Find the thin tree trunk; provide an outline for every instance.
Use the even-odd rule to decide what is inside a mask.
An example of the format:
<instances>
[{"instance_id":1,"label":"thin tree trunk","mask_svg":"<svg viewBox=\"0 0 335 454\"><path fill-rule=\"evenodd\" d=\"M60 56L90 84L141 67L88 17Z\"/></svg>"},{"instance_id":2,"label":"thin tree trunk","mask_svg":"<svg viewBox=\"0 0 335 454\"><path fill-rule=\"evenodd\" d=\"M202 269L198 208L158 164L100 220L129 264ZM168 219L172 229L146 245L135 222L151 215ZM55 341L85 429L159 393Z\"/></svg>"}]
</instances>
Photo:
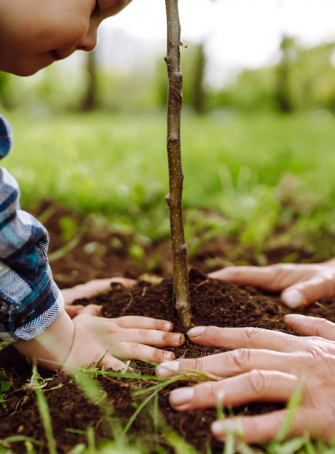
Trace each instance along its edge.
<instances>
[{"instance_id":1,"label":"thin tree trunk","mask_svg":"<svg viewBox=\"0 0 335 454\"><path fill-rule=\"evenodd\" d=\"M206 94L204 86L204 82L206 62L206 56L204 50L204 44L202 43L196 47L195 73L193 91L194 89L193 98L193 103L195 111L199 114L204 114L206 107Z\"/></svg>"},{"instance_id":2,"label":"thin tree trunk","mask_svg":"<svg viewBox=\"0 0 335 454\"><path fill-rule=\"evenodd\" d=\"M183 179L181 156L181 148L180 129L182 102L182 90L183 78L180 67L180 26L178 8L178 0L166 0L167 24L167 55L165 59L167 67L169 81L168 96L167 129L167 145L169 172L169 193L166 199L169 208L174 272L175 306L181 321L188 328L191 324L191 305L187 267L187 247L185 243L183 223L182 201Z\"/></svg>"},{"instance_id":3,"label":"thin tree trunk","mask_svg":"<svg viewBox=\"0 0 335 454\"><path fill-rule=\"evenodd\" d=\"M94 110L98 107L97 98L97 67L96 56L95 51L92 51L87 54L87 60L86 67L89 77L88 81L88 85L86 93L80 109L82 111L86 111L86 112Z\"/></svg>"}]
</instances>

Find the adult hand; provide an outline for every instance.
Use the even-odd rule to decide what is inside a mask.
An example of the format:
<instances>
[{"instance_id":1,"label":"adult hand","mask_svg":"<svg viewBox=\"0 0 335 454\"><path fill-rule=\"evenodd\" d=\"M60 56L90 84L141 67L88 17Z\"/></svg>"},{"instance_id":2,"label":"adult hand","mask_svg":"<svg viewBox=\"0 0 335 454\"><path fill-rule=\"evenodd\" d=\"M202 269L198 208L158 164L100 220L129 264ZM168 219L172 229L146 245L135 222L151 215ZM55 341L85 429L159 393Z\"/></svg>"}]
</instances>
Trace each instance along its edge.
<instances>
[{"instance_id":1,"label":"adult hand","mask_svg":"<svg viewBox=\"0 0 335 454\"><path fill-rule=\"evenodd\" d=\"M73 302L77 299L84 298L89 298L96 295L99 291L101 293L110 290L112 283L117 283L121 284L125 287L130 287L135 284L134 280L125 278L113 277L115 278L93 280L86 283L78 285L72 288L66 289L62 289L61 292L64 298L64 308L71 318L73 318L79 314L83 310L84 306L82 305L77 305L73 306Z\"/></svg>"},{"instance_id":2,"label":"adult hand","mask_svg":"<svg viewBox=\"0 0 335 454\"><path fill-rule=\"evenodd\" d=\"M124 364L120 359L149 361L159 363L172 360L176 357L172 352L161 350L153 347L177 347L182 345L185 341L184 335L170 332L173 328L172 323L162 320L137 316L128 316L112 319L98 317L101 307L93 305L89 305L80 312L72 321L74 325L74 337L70 352L61 371L68 374L75 367L85 365L89 366L97 362L104 356L100 366L122 371Z\"/></svg>"},{"instance_id":3,"label":"adult hand","mask_svg":"<svg viewBox=\"0 0 335 454\"><path fill-rule=\"evenodd\" d=\"M179 411L216 407L218 396L223 395L222 402L225 407L244 405L254 402L287 402L293 394L299 383L303 384L302 405L298 408L288 433L289 437L302 436L307 433L313 438L320 438L330 443L335 441L335 324L323 319L292 314L285 317L285 323L299 333L310 337L299 337L278 332L253 328L233 328L195 327L188 332L189 339L197 345L206 346L212 345L232 349L232 351L195 359L181 359L168 363L164 363L157 367L158 376L171 376L175 370L182 371L191 369L209 373L219 377L231 377L217 381L209 382L191 387L180 388L170 393L170 404ZM281 410L263 415L232 418L212 423L212 433L218 439L225 442L227 432L238 434L241 426L244 440L249 443L261 443L273 440L287 417L287 410Z\"/></svg>"},{"instance_id":4,"label":"adult hand","mask_svg":"<svg viewBox=\"0 0 335 454\"><path fill-rule=\"evenodd\" d=\"M281 299L291 310L303 305L308 305L322 298L330 298L335 296L335 259L327 262L319 264L281 264L262 267L253 267L249 266L235 267L228 267L212 273L208 276L212 278L226 280L243 286L250 285L270 291L276 292L282 291Z\"/></svg>"}]
</instances>

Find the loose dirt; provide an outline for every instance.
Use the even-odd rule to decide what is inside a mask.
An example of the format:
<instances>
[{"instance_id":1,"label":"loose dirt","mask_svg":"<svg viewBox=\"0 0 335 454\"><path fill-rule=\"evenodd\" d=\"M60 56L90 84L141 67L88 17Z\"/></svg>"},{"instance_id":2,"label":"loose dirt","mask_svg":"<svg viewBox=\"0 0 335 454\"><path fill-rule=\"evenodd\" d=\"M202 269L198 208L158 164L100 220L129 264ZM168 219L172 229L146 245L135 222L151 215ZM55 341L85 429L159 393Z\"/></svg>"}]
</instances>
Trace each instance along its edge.
<instances>
[{"instance_id":1,"label":"loose dirt","mask_svg":"<svg viewBox=\"0 0 335 454\"><path fill-rule=\"evenodd\" d=\"M284 315L290 312L281 302L278 295L271 295L257 290L252 287L240 288L232 283L210 279L201 271L193 268L190 272L190 282L194 325L214 325L222 327L240 327L249 326L289 332L283 322ZM99 407L87 401L72 379L51 375L41 370L41 376L50 379L43 391L49 407L58 453L66 453L79 443L87 443L87 427L93 427L98 441L112 436L107 416L103 416ZM42 453L48 452L44 428L39 414L34 391L29 391L26 386L32 374L32 366L10 346L0 351L0 368L13 385L6 398L6 402L0 406L0 440L15 435L30 437L43 442ZM141 280L134 288L126 289L119 285L113 285L110 292L90 299L78 300L80 304L102 304L104 317L117 317L121 315L141 315L174 321L174 331L185 332L172 308L173 285L170 277L155 285ZM71 281L66 279L74 269L83 274L86 279L111 276L126 270L128 262L133 278L146 271L144 264L129 258L125 252L109 250L101 259L105 265L97 269L95 261L87 254L79 260L80 249L84 246L80 245L52 266L57 283L66 287L82 281L83 277L72 273ZM210 424L216 417L216 410L195 411L179 413L169 407L168 396L172 388L186 385L181 382L159 392L159 410L164 417L166 426L170 427L203 454L209 445L214 453L222 452L222 446L210 436ZM131 393L141 387L153 386L153 381L128 380L104 376L97 378L106 394L101 397L110 410L109 418L118 419L124 426L129 419L141 400L132 398ZM140 414L133 424L130 433L134 441L143 439L152 452L158 452L157 441L168 452L174 452L162 435L156 437L152 416L152 407L148 406ZM335 322L335 299L320 302L299 312L305 314L323 317ZM187 340L184 346L172 350L177 356L196 357L222 352L214 347L200 349ZM283 406L279 405L256 403L231 410L237 415L246 415L270 412ZM132 365L140 374L154 375L154 366L135 361ZM53 250L61 244L55 222L54 229L50 229ZM7 444L17 453L27 452L22 442ZM83 241L97 241L97 233L92 230L84 235ZM104 237L110 245L113 233L104 231ZM119 263L124 252L124 264ZM119 238L123 245L125 238ZM206 272L206 263L202 265ZM98 235L102 242L101 232Z\"/></svg>"}]
</instances>

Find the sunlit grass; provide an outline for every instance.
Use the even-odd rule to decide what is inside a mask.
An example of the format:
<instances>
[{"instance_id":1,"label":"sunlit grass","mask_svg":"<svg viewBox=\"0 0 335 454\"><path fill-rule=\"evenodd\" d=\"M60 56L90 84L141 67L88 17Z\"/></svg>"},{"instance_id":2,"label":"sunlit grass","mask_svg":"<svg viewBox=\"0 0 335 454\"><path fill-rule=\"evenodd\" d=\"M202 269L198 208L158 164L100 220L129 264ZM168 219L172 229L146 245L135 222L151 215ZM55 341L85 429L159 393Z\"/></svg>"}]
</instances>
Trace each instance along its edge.
<instances>
[{"instance_id":1,"label":"sunlit grass","mask_svg":"<svg viewBox=\"0 0 335 454\"><path fill-rule=\"evenodd\" d=\"M236 234L242 242L256 245L259 250L278 225L289 224L294 220L295 228L294 234L309 244L323 232L334 233L335 209L335 120L306 114L292 116L266 115L245 117L221 114L199 118L185 112L182 127L182 143L184 175L184 204L186 208L208 208L216 210L225 216L225 223L218 223L209 216L197 221L197 229L209 227L219 232ZM141 233L155 240L167 236L169 231L167 207L164 198L168 191L168 180L165 141L166 128L164 112L126 115L120 115L97 112L89 115L68 114L57 117L42 113L29 116L11 112L6 115L12 123L15 135L15 146L12 155L1 162L20 182L23 206L32 206L42 199L53 199L81 212L101 214L108 218L111 226ZM194 233L190 224L187 228L187 235Z\"/></svg>"}]
</instances>

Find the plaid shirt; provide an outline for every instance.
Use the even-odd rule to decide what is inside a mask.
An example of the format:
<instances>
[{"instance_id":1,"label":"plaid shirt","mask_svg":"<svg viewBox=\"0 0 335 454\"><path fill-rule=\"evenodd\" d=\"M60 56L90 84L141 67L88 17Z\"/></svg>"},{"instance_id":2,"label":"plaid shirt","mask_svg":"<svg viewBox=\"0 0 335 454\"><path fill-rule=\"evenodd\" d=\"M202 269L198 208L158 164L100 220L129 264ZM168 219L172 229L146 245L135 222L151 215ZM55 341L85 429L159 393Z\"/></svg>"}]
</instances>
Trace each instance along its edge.
<instances>
[{"instance_id":1,"label":"plaid shirt","mask_svg":"<svg viewBox=\"0 0 335 454\"><path fill-rule=\"evenodd\" d=\"M0 167L0 338L4 341L12 342L32 339L40 334L52 324L62 311L64 303L61 293L52 278L51 270L47 259L48 237L47 231L34 217L20 209L19 200L20 191L17 182L4 168ZM0 159L8 155L12 146L12 132L9 124L0 114Z\"/></svg>"}]
</instances>

